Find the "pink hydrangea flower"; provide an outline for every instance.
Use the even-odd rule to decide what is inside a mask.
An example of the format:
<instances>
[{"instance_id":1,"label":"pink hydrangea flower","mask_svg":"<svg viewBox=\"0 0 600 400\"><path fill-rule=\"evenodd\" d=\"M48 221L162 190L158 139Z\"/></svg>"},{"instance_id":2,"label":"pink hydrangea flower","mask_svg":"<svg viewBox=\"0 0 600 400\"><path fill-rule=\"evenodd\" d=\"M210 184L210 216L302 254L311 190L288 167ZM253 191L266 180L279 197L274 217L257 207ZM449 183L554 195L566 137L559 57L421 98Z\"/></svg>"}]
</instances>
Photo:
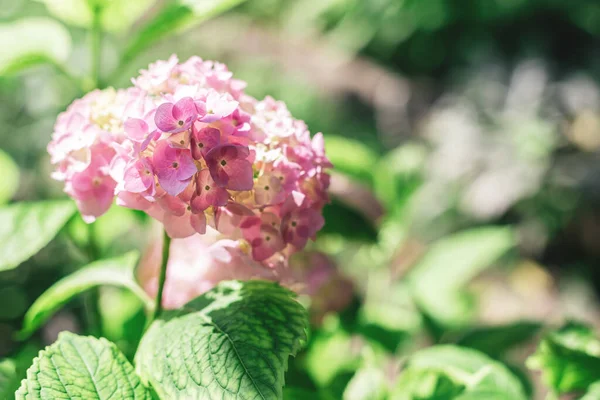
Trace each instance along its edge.
<instances>
[{"instance_id":1,"label":"pink hydrangea flower","mask_svg":"<svg viewBox=\"0 0 600 400\"><path fill-rule=\"evenodd\" d=\"M116 91L111 89L93 92L76 101L58 118L52 140L48 147L52 162L57 165L54 177L65 182L65 190L75 199L86 219L90 221L105 212L115 198L118 205L142 210L161 222L171 237L180 238L214 229L247 249L253 260L272 265L302 249L323 225L322 208L328 201L329 176L326 170L332 166L326 157L322 134L311 136L304 123L293 118L283 103L268 97L260 101L244 93L245 83L235 79L225 65L195 57L181 63L173 56L167 61L157 61L132 81L134 86L126 90Z\"/></svg>"}]
</instances>

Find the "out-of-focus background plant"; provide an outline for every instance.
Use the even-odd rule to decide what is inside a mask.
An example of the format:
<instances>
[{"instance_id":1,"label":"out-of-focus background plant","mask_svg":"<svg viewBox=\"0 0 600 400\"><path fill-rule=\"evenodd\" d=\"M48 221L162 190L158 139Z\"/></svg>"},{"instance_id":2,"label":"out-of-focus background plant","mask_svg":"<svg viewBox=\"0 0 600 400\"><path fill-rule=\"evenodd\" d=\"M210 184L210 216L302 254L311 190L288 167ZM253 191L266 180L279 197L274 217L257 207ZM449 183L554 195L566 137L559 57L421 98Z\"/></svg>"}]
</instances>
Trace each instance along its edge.
<instances>
[{"instance_id":1,"label":"out-of-focus background plant","mask_svg":"<svg viewBox=\"0 0 600 400\"><path fill-rule=\"evenodd\" d=\"M593 382L600 379L600 347L588 328L572 324L550 334L545 333L575 319L593 328L600 327L600 7L598 1L519 0L459 1L445 0L158 0L100 1L72 0L0 0L0 203L62 197L61 186L50 179L51 168L46 148L56 117L71 101L93 87L122 86L149 62L176 54L183 60L192 55L224 61L238 78L248 81L247 92L259 99L269 94L286 102L295 117L306 121L312 132L324 132L327 154L335 166L331 186L332 203L324 209L326 224L310 251L292 263L293 271L318 282L310 295L312 330L307 348L290 362L285 393L289 398L368 399L459 398L478 398L491 383L476 373L486 364L496 385L501 381L519 392L497 398L538 398L570 392L595 396ZM65 329L108 337L131 358L144 326L142 306L137 298L120 289L104 288L94 296L83 296L55 315L26 345L14 339L29 306L51 284L99 255L110 257L147 244L147 218L139 212L114 208L89 229L77 216L45 249L13 270L0 266L0 357L10 357L18 367ZM99 61L89 51L100 45ZM597 371L582 377L585 367Z\"/></svg>"}]
</instances>

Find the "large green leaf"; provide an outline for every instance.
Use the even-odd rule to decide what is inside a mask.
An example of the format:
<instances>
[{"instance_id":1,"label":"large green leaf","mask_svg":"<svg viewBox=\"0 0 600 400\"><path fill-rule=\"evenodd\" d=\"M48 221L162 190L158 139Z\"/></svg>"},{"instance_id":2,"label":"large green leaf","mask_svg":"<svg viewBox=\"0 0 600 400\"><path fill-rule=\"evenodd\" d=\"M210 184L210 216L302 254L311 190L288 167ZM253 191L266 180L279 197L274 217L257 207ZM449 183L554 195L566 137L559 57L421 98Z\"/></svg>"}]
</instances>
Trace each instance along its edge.
<instances>
[{"instance_id":1,"label":"large green leaf","mask_svg":"<svg viewBox=\"0 0 600 400\"><path fill-rule=\"evenodd\" d=\"M0 75L16 72L27 67L47 62L59 64L65 62L71 51L71 39L69 33L63 25L49 18L41 17L31 17L12 22L0 24L0 37L7 38L0 47Z\"/></svg>"},{"instance_id":2,"label":"large green leaf","mask_svg":"<svg viewBox=\"0 0 600 400\"><path fill-rule=\"evenodd\" d=\"M473 328L464 334L457 343L462 346L472 348L480 351L494 358L499 358L508 350L512 347L518 345L531 339L541 328L541 324L536 322L521 321L506 325Z\"/></svg>"},{"instance_id":3,"label":"large green leaf","mask_svg":"<svg viewBox=\"0 0 600 400\"><path fill-rule=\"evenodd\" d=\"M138 252L131 252L121 257L97 261L90 264L58 281L37 298L24 317L23 327L18 336L23 339L28 337L43 324L58 310L73 297L91 288L103 285L109 285L127 288L139 297L150 308L152 303L149 297L136 282L133 272L138 256Z\"/></svg>"},{"instance_id":4,"label":"large green leaf","mask_svg":"<svg viewBox=\"0 0 600 400\"><path fill-rule=\"evenodd\" d=\"M95 2L100 6L101 18L102 27L111 32L122 32L131 26L135 21L139 19L148 8L154 4L155 0L100 0ZM86 0L34 0L44 4L51 15L70 25L86 28L91 27L93 18L93 2Z\"/></svg>"},{"instance_id":5,"label":"large green leaf","mask_svg":"<svg viewBox=\"0 0 600 400\"><path fill-rule=\"evenodd\" d=\"M564 393L577 390L584 390L594 382L600 380L600 341L595 335L592 329L580 324L570 323L559 330L548 334L541 342L535 354L527 360L527 365L530 369L541 370L544 381L558 393Z\"/></svg>"},{"instance_id":6,"label":"large green leaf","mask_svg":"<svg viewBox=\"0 0 600 400\"><path fill-rule=\"evenodd\" d=\"M0 399L9 399L14 393L14 391L19 387L19 381L16 366L14 361L10 359L5 359L0 362Z\"/></svg>"},{"instance_id":7,"label":"large green leaf","mask_svg":"<svg viewBox=\"0 0 600 400\"><path fill-rule=\"evenodd\" d=\"M3 204L9 201L17 191L19 184L19 171L18 167L10 156L0 149L0 171L2 171L2 178L0 181L0 204Z\"/></svg>"},{"instance_id":8,"label":"large green leaf","mask_svg":"<svg viewBox=\"0 0 600 400\"><path fill-rule=\"evenodd\" d=\"M600 399L600 381L599 381L590 385L586 393L583 397L580 398L580 400L596 400Z\"/></svg>"},{"instance_id":9,"label":"large green leaf","mask_svg":"<svg viewBox=\"0 0 600 400\"><path fill-rule=\"evenodd\" d=\"M402 372L391 397L393 400L434 399L444 400L489 399L524 400L526 396L519 380L502 364L477 351L450 345L439 345L422 350L411 356L404 371Z\"/></svg>"},{"instance_id":10,"label":"large green leaf","mask_svg":"<svg viewBox=\"0 0 600 400\"><path fill-rule=\"evenodd\" d=\"M102 338L84 337L67 332L62 332L55 343L40 352L38 357L34 359L33 364L27 371L27 378L22 381L21 386L16 393L16 399L84 399L88 400L101 399L151 399L150 393L141 383L132 366L114 344Z\"/></svg>"},{"instance_id":11,"label":"large green leaf","mask_svg":"<svg viewBox=\"0 0 600 400\"><path fill-rule=\"evenodd\" d=\"M474 277L514 246L515 240L513 232L509 227L483 227L457 233L434 243L414 268L410 280L414 297L419 307L437 322L445 326L458 326L467 322L470 317L470 307L461 289Z\"/></svg>"},{"instance_id":12,"label":"large green leaf","mask_svg":"<svg viewBox=\"0 0 600 400\"><path fill-rule=\"evenodd\" d=\"M246 0L175 0L168 3L161 12L137 33L133 37L123 56L123 63L127 63L134 59L136 56L159 40L164 38L171 34L181 32L190 28L206 20L216 16L232 8Z\"/></svg>"},{"instance_id":13,"label":"large green leaf","mask_svg":"<svg viewBox=\"0 0 600 400\"><path fill-rule=\"evenodd\" d=\"M285 373L289 355L298 351L305 336L307 325L307 315L304 309L293 297L292 293L275 283L263 281L227 281L187 304L183 309L166 313L152 324L142 339L136 358L136 366L141 377L152 386L161 398L178 399L205 398L234 399L281 399Z\"/></svg>"},{"instance_id":14,"label":"large green leaf","mask_svg":"<svg viewBox=\"0 0 600 400\"><path fill-rule=\"evenodd\" d=\"M61 200L59 201L44 201L32 203L19 203L0 208L0 255L0 271L12 269L35 254L51 241L76 211L75 204L69 200Z\"/></svg>"}]
</instances>

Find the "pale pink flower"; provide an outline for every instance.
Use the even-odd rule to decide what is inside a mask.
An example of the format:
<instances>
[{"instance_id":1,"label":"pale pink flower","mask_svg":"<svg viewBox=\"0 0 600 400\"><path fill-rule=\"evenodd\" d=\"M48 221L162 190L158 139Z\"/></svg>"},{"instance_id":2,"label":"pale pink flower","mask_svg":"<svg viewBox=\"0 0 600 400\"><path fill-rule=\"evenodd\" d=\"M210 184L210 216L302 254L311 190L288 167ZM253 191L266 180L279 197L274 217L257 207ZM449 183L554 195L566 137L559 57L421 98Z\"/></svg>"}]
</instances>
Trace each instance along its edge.
<instances>
[{"instance_id":1,"label":"pale pink flower","mask_svg":"<svg viewBox=\"0 0 600 400\"><path fill-rule=\"evenodd\" d=\"M194 161L189 150L184 150L171 147L167 141L164 140L157 143L153 156L153 163L158 181L163 189L168 193L175 196L182 192L188 185L191 179L197 171Z\"/></svg>"},{"instance_id":2,"label":"pale pink flower","mask_svg":"<svg viewBox=\"0 0 600 400\"><path fill-rule=\"evenodd\" d=\"M175 103L163 103L157 108L155 116L155 123L158 129L164 132L172 133L176 133L184 131L190 128L191 124L197 119L199 114L193 99L190 97L185 97Z\"/></svg>"}]
</instances>

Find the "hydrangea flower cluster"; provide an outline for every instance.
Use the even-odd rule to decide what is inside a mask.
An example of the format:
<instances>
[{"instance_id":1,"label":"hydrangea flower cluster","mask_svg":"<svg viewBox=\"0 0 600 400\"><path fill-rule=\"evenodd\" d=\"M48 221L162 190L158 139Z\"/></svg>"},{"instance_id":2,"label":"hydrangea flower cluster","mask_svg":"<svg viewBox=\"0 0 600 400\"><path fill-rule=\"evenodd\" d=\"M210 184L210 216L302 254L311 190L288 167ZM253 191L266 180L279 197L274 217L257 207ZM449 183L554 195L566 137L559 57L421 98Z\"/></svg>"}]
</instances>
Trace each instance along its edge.
<instances>
[{"instance_id":1,"label":"hydrangea flower cluster","mask_svg":"<svg viewBox=\"0 0 600 400\"><path fill-rule=\"evenodd\" d=\"M54 177L65 182L65 191L75 199L86 221L90 222L108 210L115 196L119 205L142 210L163 223L171 238L185 238L197 233L204 234L208 225L227 237L244 244L254 260L275 263L304 247L323 225L322 208L328 199L329 176L325 170L332 166L325 155L323 137L319 132L312 139L304 123L293 118L284 104L269 97L259 101L244 93L245 83L235 79L225 65L193 57L181 64L174 55L167 61L158 61L133 80L134 87L120 91L95 91L76 101L58 119L52 141L48 149L57 168Z\"/></svg>"}]
</instances>

